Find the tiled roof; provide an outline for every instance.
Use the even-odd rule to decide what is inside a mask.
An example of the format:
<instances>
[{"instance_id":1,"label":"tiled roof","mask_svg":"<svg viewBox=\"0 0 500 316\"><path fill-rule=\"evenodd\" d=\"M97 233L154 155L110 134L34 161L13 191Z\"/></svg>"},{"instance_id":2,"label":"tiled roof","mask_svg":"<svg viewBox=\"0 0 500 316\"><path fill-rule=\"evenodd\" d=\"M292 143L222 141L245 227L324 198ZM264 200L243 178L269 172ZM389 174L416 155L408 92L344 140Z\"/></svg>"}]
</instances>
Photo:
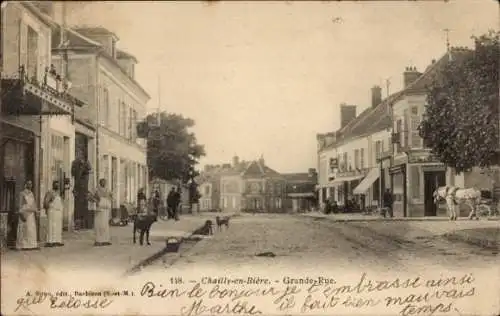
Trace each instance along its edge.
<instances>
[{"instance_id":1,"label":"tiled roof","mask_svg":"<svg viewBox=\"0 0 500 316\"><path fill-rule=\"evenodd\" d=\"M450 52L441 57L439 60L428 66L424 73L405 89L395 93L386 98L378 105L374 108L369 108L365 110L348 124L343 128L339 130L340 136L336 145L339 143L345 142L356 137L373 133L392 127L391 109L392 105L403 96L408 94L425 92L426 88L434 79L435 74L439 72L447 63L451 55L451 59L459 59L472 51L465 48L452 48Z\"/></svg>"},{"instance_id":2,"label":"tiled roof","mask_svg":"<svg viewBox=\"0 0 500 316\"><path fill-rule=\"evenodd\" d=\"M88 38L72 29L67 29L67 32L65 32L65 41L68 42L67 45L74 48L99 48L103 46L101 44ZM52 48L58 48L60 44L61 34L59 30L54 30L52 33Z\"/></svg>"}]
</instances>

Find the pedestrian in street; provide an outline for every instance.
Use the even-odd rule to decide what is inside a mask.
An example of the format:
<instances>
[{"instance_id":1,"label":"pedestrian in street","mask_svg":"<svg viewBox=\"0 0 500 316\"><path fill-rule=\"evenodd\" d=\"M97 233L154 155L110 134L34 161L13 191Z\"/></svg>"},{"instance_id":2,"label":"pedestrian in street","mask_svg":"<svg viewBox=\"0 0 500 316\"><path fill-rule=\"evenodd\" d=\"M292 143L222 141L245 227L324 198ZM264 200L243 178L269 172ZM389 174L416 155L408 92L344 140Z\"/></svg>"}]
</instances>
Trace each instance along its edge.
<instances>
[{"instance_id":1,"label":"pedestrian in street","mask_svg":"<svg viewBox=\"0 0 500 316\"><path fill-rule=\"evenodd\" d=\"M160 192L157 190L155 190L152 195L151 200L152 211L154 212L155 216L155 221L157 221L158 214L161 206L161 199Z\"/></svg>"},{"instance_id":2,"label":"pedestrian in street","mask_svg":"<svg viewBox=\"0 0 500 316\"><path fill-rule=\"evenodd\" d=\"M17 236L16 249L21 250L36 250L41 249L38 247L37 236L36 219L35 217L38 212L38 208L37 208L34 195L32 191L32 183L29 179L25 184L24 190L20 194L20 201L19 218L17 230Z\"/></svg>"},{"instance_id":3,"label":"pedestrian in street","mask_svg":"<svg viewBox=\"0 0 500 316\"><path fill-rule=\"evenodd\" d=\"M384 193L383 198L384 207L391 218L393 217L393 196L388 187ZM386 217L386 212L384 212L384 217Z\"/></svg>"},{"instance_id":4,"label":"pedestrian in street","mask_svg":"<svg viewBox=\"0 0 500 316\"><path fill-rule=\"evenodd\" d=\"M174 218L177 222L179 219L179 214L180 210L179 209L181 205L182 194L181 187L179 186L174 194L174 211L173 216L174 214Z\"/></svg>"},{"instance_id":5,"label":"pedestrian in street","mask_svg":"<svg viewBox=\"0 0 500 316\"><path fill-rule=\"evenodd\" d=\"M168 213L167 219L170 219L174 218L174 211L176 200L175 202L176 196L176 194L175 187L172 187L167 197L167 215Z\"/></svg>"},{"instance_id":6,"label":"pedestrian in street","mask_svg":"<svg viewBox=\"0 0 500 316\"><path fill-rule=\"evenodd\" d=\"M137 195L137 206L139 209L140 203L141 200L147 201L147 197L145 193L145 189L144 188L140 188Z\"/></svg>"},{"instance_id":7,"label":"pedestrian in street","mask_svg":"<svg viewBox=\"0 0 500 316\"><path fill-rule=\"evenodd\" d=\"M52 186L52 190L48 191L45 196L43 204L47 214L48 220L48 225L47 242L44 246L49 247L65 246L62 242L63 211L63 206L62 199L59 192L60 187L58 181L53 181Z\"/></svg>"},{"instance_id":8,"label":"pedestrian in street","mask_svg":"<svg viewBox=\"0 0 500 316\"><path fill-rule=\"evenodd\" d=\"M100 179L98 188L97 188L92 197L96 204L96 210L94 220L95 237L95 241L94 246L106 246L111 245L110 226L109 227L110 214L112 206L112 195L111 191L107 188L107 184L105 179Z\"/></svg>"}]
</instances>

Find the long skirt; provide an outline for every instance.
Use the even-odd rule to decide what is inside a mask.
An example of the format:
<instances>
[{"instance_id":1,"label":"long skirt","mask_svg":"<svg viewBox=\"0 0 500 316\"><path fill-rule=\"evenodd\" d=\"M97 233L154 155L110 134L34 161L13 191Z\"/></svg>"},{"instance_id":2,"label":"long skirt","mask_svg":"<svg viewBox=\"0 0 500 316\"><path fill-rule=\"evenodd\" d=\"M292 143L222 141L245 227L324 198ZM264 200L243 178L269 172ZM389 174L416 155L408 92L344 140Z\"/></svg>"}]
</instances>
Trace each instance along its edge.
<instances>
[{"instance_id":1,"label":"long skirt","mask_svg":"<svg viewBox=\"0 0 500 316\"><path fill-rule=\"evenodd\" d=\"M63 214L62 210L58 209L51 209L47 212L48 220L48 226L47 243L62 243L62 234L63 218Z\"/></svg>"},{"instance_id":2,"label":"long skirt","mask_svg":"<svg viewBox=\"0 0 500 316\"><path fill-rule=\"evenodd\" d=\"M33 249L38 248L37 238L36 221L34 213L27 213L26 217L26 221L18 220L16 249Z\"/></svg>"},{"instance_id":3,"label":"long skirt","mask_svg":"<svg viewBox=\"0 0 500 316\"><path fill-rule=\"evenodd\" d=\"M98 208L95 212L94 222L95 236L95 241L98 243L105 243L111 241L109 221L110 217L110 208Z\"/></svg>"}]
</instances>

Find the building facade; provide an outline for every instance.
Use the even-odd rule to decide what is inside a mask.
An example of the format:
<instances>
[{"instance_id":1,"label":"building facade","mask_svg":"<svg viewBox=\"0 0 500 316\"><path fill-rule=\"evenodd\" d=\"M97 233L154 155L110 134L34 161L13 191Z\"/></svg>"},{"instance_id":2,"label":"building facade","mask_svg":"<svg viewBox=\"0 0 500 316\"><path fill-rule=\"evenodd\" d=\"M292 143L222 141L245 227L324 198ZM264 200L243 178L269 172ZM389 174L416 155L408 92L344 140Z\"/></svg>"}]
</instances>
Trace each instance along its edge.
<instances>
[{"instance_id":1,"label":"building facade","mask_svg":"<svg viewBox=\"0 0 500 316\"><path fill-rule=\"evenodd\" d=\"M80 133L81 143L95 144L95 167L89 182L90 187L95 186L99 177L106 179L108 184L114 195L114 207L118 207L124 203L135 203L136 196L139 188L148 188L148 177L145 140L138 137L136 125L146 114L146 104L150 98L146 91L138 84L134 77L134 70L137 60L129 54L119 50L116 46L118 38L115 34L104 28L82 27L68 30L64 48L56 47L57 39L53 42L53 51L58 53L56 59L68 59L68 72L73 82L72 92L86 101L88 107L78 115L81 121L96 127L95 139L91 133Z\"/></svg>"},{"instance_id":2,"label":"building facade","mask_svg":"<svg viewBox=\"0 0 500 316\"><path fill-rule=\"evenodd\" d=\"M71 83L66 77L51 66L51 50L52 32L60 27L52 19L50 12L42 11L35 2L10 2L2 8L2 34L1 38L2 72L2 88L0 165L2 170L2 178L0 182L0 209L3 214L11 214L19 208L19 194L27 180L33 181L33 191L41 209L43 196L51 187L52 180L59 180L64 204L64 225L66 229L72 228L69 219L72 215L73 207L70 179L70 166L74 144L74 129L72 124L75 110L84 104L72 96L69 89ZM17 224L14 217L10 216L10 240L14 237Z\"/></svg>"},{"instance_id":3,"label":"building facade","mask_svg":"<svg viewBox=\"0 0 500 316\"><path fill-rule=\"evenodd\" d=\"M316 186L318 179L316 169L310 168L307 173L291 173L283 174L286 182L286 193L285 208L290 209L295 212L310 210L316 207L317 203Z\"/></svg>"}]
</instances>

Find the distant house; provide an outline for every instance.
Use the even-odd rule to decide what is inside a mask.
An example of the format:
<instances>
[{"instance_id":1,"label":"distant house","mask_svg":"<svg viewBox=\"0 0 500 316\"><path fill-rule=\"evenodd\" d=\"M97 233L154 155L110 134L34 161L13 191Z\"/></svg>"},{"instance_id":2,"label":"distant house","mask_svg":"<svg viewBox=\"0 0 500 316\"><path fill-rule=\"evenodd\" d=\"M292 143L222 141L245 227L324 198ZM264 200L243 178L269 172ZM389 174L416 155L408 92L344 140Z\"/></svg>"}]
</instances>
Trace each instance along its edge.
<instances>
[{"instance_id":1,"label":"distant house","mask_svg":"<svg viewBox=\"0 0 500 316\"><path fill-rule=\"evenodd\" d=\"M281 212L284 208L283 202L285 195L285 179L277 172L266 165L263 158L253 161L240 161L238 156L234 156L232 164L212 165L207 165L197 180L201 194L200 205L201 210L219 209L231 212L243 210L251 210Z\"/></svg>"},{"instance_id":2,"label":"distant house","mask_svg":"<svg viewBox=\"0 0 500 316\"><path fill-rule=\"evenodd\" d=\"M293 173L283 174L286 181L286 192L285 209L291 209L295 212L310 209L316 206L317 201L316 190L315 188L317 183L317 170L311 167L307 173Z\"/></svg>"}]
</instances>

